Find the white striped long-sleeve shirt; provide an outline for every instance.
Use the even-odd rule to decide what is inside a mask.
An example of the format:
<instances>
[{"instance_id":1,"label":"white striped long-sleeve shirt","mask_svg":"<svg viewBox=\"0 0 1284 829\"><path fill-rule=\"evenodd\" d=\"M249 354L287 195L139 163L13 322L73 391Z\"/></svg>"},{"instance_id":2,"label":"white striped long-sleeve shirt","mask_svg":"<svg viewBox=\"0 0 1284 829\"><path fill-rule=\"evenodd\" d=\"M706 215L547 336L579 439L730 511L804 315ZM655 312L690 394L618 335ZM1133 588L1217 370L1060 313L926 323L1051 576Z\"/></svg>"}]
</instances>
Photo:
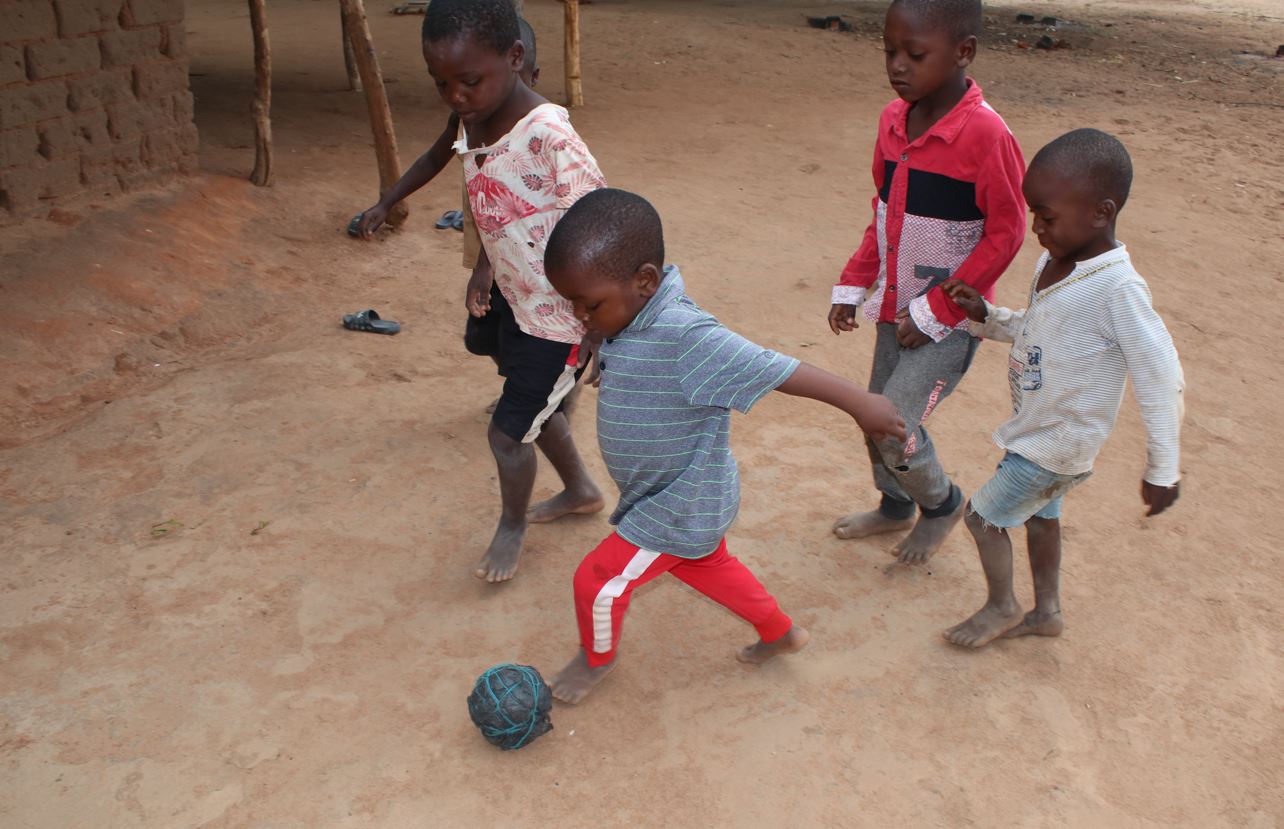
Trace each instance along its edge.
<instances>
[{"instance_id":1,"label":"white striped long-sleeve shirt","mask_svg":"<svg viewBox=\"0 0 1284 829\"><path fill-rule=\"evenodd\" d=\"M1014 414L996 429L993 436L999 447L1020 455L1056 473L1072 475L1088 472L1114 425L1122 400L1126 379L1131 377L1148 435L1145 480L1157 486L1170 486L1179 480L1179 434L1183 411L1183 372L1169 331L1153 308L1149 288L1133 267L1123 244L1113 250L1078 264L1066 278L1041 292L1034 288L1049 257L1046 251L1037 266L1028 308L1020 311L988 305L986 323L972 323L972 334L1013 343L1008 363Z\"/></svg>"}]
</instances>

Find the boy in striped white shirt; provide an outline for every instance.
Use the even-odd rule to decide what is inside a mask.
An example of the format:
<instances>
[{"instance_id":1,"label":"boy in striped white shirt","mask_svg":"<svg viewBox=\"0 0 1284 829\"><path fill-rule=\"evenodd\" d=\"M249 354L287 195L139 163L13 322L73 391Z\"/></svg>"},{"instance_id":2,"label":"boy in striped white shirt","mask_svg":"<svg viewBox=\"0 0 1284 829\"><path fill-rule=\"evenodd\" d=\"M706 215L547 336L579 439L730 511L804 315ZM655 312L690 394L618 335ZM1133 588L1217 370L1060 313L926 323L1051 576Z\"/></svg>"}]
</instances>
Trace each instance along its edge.
<instances>
[{"instance_id":1,"label":"boy in striped white shirt","mask_svg":"<svg viewBox=\"0 0 1284 829\"><path fill-rule=\"evenodd\" d=\"M978 546L989 594L986 604L970 618L944 632L946 640L965 647L981 647L999 637L1060 635L1063 628L1059 591L1061 504L1066 493L1091 475L1093 461L1114 425L1129 376L1148 432L1146 469L1140 491L1150 517L1162 512L1178 498L1180 424L1183 411L1183 372L1169 332L1152 306L1149 289L1115 235L1116 219L1129 193L1133 171L1127 151L1117 139L1097 130L1079 129L1055 139L1037 154L1026 173L1022 192L1033 214L1033 230L1046 251L1040 260L1026 310L993 307L971 287L955 279L946 284L947 293L969 314L975 335L1013 343L1008 364L1014 414L996 429L993 439L1006 453L993 477L971 498L965 521ZM1024 615L1013 591L1012 548L1007 530L1024 524L1036 596L1036 607Z\"/></svg>"}]
</instances>

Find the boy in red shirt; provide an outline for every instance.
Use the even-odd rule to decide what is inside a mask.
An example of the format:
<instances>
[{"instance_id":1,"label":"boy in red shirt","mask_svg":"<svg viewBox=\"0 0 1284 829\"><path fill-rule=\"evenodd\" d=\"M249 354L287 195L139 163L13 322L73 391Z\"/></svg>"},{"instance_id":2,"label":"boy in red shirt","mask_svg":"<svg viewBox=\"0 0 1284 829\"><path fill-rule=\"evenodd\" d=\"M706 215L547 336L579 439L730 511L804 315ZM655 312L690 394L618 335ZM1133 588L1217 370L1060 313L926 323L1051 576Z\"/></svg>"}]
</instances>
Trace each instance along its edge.
<instances>
[{"instance_id":1,"label":"boy in red shirt","mask_svg":"<svg viewBox=\"0 0 1284 829\"><path fill-rule=\"evenodd\" d=\"M927 562L962 516L965 498L942 468L923 423L955 387L971 363L978 341L969 333L967 314L940 288L945 279L956 278L992 298L994 284L1016 255L1024 236L1023 158L1015 137L965 72L975 57L982 21L980 0L895 0L887 11L884 33L887 75L899 98L887 105L880 118L873 163L875 217L833 291L828 323L835 334L857 328L856 310L863 305L865 318L876 323L876 343L869 391L886 395L897 407L910 433L905 441L888 438L866 441L881 499L878 509L839 517L832 530L842 539L911 530L892 552L906 565Z\"/></svg>"}]
</instances>

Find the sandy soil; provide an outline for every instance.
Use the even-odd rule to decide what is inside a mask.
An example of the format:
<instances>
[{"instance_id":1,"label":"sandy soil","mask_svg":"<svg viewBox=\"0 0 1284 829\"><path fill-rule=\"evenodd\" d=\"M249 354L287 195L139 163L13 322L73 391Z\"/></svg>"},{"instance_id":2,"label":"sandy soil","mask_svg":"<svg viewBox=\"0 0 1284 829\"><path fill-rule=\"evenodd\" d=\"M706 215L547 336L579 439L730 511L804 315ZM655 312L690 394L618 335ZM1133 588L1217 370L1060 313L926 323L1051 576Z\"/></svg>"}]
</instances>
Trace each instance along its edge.
<instances>
[{"instance_id":1,"label":"sandy soil","mask_svg":"<svg viewBox=\"0 0 1284 829\"><path fill-rule=\"evenodd\" d=\"M1091 482L1068 501L1064 588L1069 629L1060 641L1005 641L976 654L948 647L938 633L979 605L983 584L970 539L958 531L930 567L884 574L886 543L840 542L827 532L833 516L873 500L858 433L832 410L775 397L736 424L745 500L732 545L815 637L806 653L754 670L731 659L751 631L671 579L639 591L618 671L582 707L554 709L555 731L521 752L504 754L486 745L468 721L463 700L482 668L513 659L553 672L576 647L569 574L607 527L600 515L533 529L518 580L496 589L469 575L493 524L497 491L481 411L498 386L486 362L464 354L459 236L430 229L430 219L458 203L456 171L415 196L410 228L365 246L342 236L347 217L373 200L375 172L362 98L345 91L334 3L272 0L278 186L250 188L250 42L244 5L188 0L204 175L157 193L61 210L56 220L0 230L0 522L0 823L7 827L808 826L1107 826L1274 827L1284 823L1284 650L1280 643L1281 372L1278 327L1284 247L1284 72L1263 54L1284 42L1284 16L1275 0L1019 6L1072 19L1068 51L1021 50L1013 3L998 5L975 75L1031 154L1050 137L1084 124L1116 131L1133 150L1138 179L1120 227L1179 345L1189 384L1182 499L1171 515L1144 521L1137 491L1145 437L1131 400ZM612 183L647 194L664 215L670 250L700 302L757 340L858 378L868 371L870 332L834 339L823 326L829 288L867 221L870 130L887 98L874 6L857 4L596 2L584 10L588 107L574 117ZM988 432L1007 412L1004 348L990 344L933 426L949 468L969 491L984 481L998 456ZM406 163L444 119L417 54L417 18L374 14ZM543 39L544 93L560 97L559 6L527 0ZM371 305L407 326L395 339L343 332L338 316ZM1020 304L1038 249L1031 238L999 289L1002 301ZM803 13L843 12L861 25L852 36L805 29ZM604 485L588 405L575 418L580 441Z\"/></svg>"}]
</instances>

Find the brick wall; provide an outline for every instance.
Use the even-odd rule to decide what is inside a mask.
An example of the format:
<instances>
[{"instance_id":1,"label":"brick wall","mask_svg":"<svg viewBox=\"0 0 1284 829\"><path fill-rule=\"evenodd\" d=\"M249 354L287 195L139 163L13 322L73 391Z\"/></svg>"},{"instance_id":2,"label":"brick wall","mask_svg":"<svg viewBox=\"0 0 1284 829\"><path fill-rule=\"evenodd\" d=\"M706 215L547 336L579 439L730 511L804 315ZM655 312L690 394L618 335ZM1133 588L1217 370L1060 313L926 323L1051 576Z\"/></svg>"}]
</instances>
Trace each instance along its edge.
<instances>
[{"instance_id":1,"label":"brick wall","mask_svg":"<svg viewBox=\"0 0 1284 829\"><path fill-rule=\"evenodd\" d=\"M80 194L103 195L132 190L179 172L192 172L196 163L197 133L192 119L193 99L188 87L183 0L0 0L0 224L31 216L44 215L59 200Z\"/></svg>"}]
</instances>

